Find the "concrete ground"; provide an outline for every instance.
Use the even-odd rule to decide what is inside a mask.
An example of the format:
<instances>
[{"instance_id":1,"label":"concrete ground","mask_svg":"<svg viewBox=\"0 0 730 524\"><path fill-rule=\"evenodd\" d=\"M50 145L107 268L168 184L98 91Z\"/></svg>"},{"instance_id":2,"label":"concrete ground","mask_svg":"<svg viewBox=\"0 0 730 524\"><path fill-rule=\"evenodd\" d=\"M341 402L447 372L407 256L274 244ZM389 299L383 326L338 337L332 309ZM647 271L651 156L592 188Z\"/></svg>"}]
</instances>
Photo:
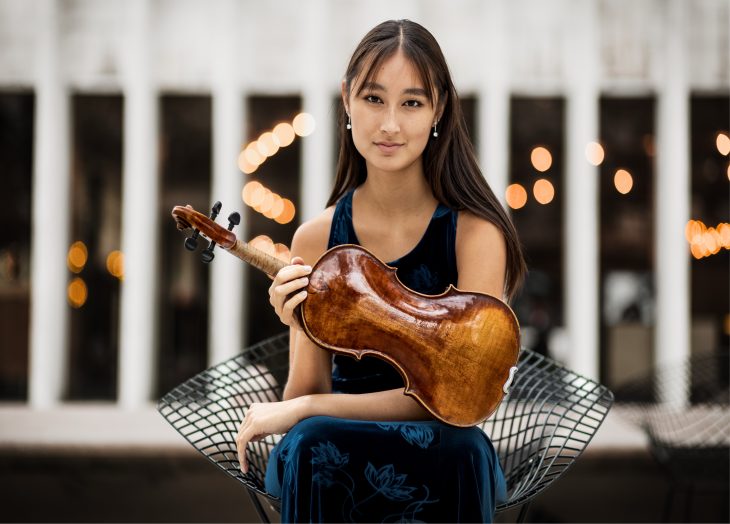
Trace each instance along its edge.
<instances>
[{"instance_id":1,"label":"concrete ground","mask_svg":"<svg viewBox=\"0 0 730 524\"><path fill-rule=\"evenodd\" d=\"M27 412L0 409L0 521L13 522L254 522L258 519L245 488L207 461L164 424L158 425L157 415L152 411L134 419L139 425L121 425L118 414L102 411L90 419L88 409L80 420L93 420L101 435L86 442L79 436L89 434L82 421L72 424L74 415L63 414L64 425L58 422L58 413L50 413L34 428L36 436L19 442L20 428L34 419ZM595 440L567 473L533 501L527 520L531 522L661 522L669 488L667 478L648 452L639 434L631 433L619 418L609 418ZM728 492L695 493L690 507L683 492L671 497L669 520L673 522L728 522ZM515 509L497 515L497 522L513 522L518 515Z\"/></svg>"}]
</instances>

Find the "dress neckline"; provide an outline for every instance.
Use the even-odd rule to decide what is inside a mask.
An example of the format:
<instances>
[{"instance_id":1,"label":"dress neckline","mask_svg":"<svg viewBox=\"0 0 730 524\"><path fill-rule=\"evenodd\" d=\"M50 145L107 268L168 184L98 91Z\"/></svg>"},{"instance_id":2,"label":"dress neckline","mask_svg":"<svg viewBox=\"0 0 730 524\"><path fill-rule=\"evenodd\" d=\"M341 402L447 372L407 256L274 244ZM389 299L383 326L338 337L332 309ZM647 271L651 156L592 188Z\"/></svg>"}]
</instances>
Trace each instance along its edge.
<instances>
[{"instance_id":1,"label":"dress neckline","mask_svg":"<svg viewBox=\"0 0 730 524\"><path fill-rule=\"evenodd\" d=\"M388 266L394 266L415 253L424 242L427 237L430 230L435 219L442 217L450 209L439 201L423 233L417 243L405 254L391 261L385 262ZM356 234L354 226L352 201L354 190L350 190L345 196L345 210L347 214L349 227L351 236L355 244L362 246Z\"/></svg>"}]
</instances>

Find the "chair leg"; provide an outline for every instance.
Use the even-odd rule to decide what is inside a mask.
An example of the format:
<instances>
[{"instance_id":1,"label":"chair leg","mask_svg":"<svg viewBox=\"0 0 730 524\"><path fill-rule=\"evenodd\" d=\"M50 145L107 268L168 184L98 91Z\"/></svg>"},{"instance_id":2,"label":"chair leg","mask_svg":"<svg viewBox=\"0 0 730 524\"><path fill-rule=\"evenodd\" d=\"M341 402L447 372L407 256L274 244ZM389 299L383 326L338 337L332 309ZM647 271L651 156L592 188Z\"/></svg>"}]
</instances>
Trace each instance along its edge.
<instances>
[{"instance_id":1,"label":"chair leg","mask_svg":"<svg viewBox=\"0 0 730 524\"><path fill-rule=\"evenodd\" d=\"M531 504L531 501L527 501L521 506L520 511L518 517L516 521L517 523L521 523L525 522L529 508Z\"/></svg>"},{"instance_id":2,"label":"chair leg","mask_svg":"<svg viewBox=\"0 0 730 524\"><path fill-rule=\"evenodd\" d=\"M254 491L247 489L247 491L260 518L262 523L269 524L270 520L261 503L258 497Z\"/></svg>"}]
</instances>

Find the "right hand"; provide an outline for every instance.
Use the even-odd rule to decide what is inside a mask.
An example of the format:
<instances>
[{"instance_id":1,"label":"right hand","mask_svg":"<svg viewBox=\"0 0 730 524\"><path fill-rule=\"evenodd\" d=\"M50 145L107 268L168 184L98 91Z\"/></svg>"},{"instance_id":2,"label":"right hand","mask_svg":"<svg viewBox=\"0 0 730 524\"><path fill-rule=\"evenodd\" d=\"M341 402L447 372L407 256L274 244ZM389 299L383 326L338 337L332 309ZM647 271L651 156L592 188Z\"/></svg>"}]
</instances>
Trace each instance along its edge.
<instances>
[{"instance_id":1,"label":"right hand","mask_svg":"<svg viewBox=\"0 0 730 524\"><path fill-rule=\"evenodd\" d=\"M291 327L300 327L297 318L294 313L295 309L307 297L306 287L308 284L308 275L311 273L312 267L304 264L304 260L300 257L295 257L291 260L291 264L282 268L275 276L269 290L270 303L274 308L282 323Z\"/></svg>"}]
</instances>

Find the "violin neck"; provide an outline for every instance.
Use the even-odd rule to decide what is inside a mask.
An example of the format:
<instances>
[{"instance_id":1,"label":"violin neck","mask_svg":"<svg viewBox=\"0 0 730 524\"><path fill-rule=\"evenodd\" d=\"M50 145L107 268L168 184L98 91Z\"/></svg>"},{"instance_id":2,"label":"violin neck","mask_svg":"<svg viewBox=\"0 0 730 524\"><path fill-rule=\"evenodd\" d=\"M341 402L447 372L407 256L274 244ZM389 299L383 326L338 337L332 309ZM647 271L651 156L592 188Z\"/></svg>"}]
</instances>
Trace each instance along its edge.
<instances>
[{"instance_id":1,"label":"violin neck","mask_svg":"<svg viewBox=\"0 0 730 524\"><path fill-rule=\"evenodd\" d=\"M273 278L281 268L285 267L287 263L258 249L252 247L247 243L237 239L235 243L230 247L226 248L229 252L258 269L262 271Z\"/></svg>"}]
</instances>

